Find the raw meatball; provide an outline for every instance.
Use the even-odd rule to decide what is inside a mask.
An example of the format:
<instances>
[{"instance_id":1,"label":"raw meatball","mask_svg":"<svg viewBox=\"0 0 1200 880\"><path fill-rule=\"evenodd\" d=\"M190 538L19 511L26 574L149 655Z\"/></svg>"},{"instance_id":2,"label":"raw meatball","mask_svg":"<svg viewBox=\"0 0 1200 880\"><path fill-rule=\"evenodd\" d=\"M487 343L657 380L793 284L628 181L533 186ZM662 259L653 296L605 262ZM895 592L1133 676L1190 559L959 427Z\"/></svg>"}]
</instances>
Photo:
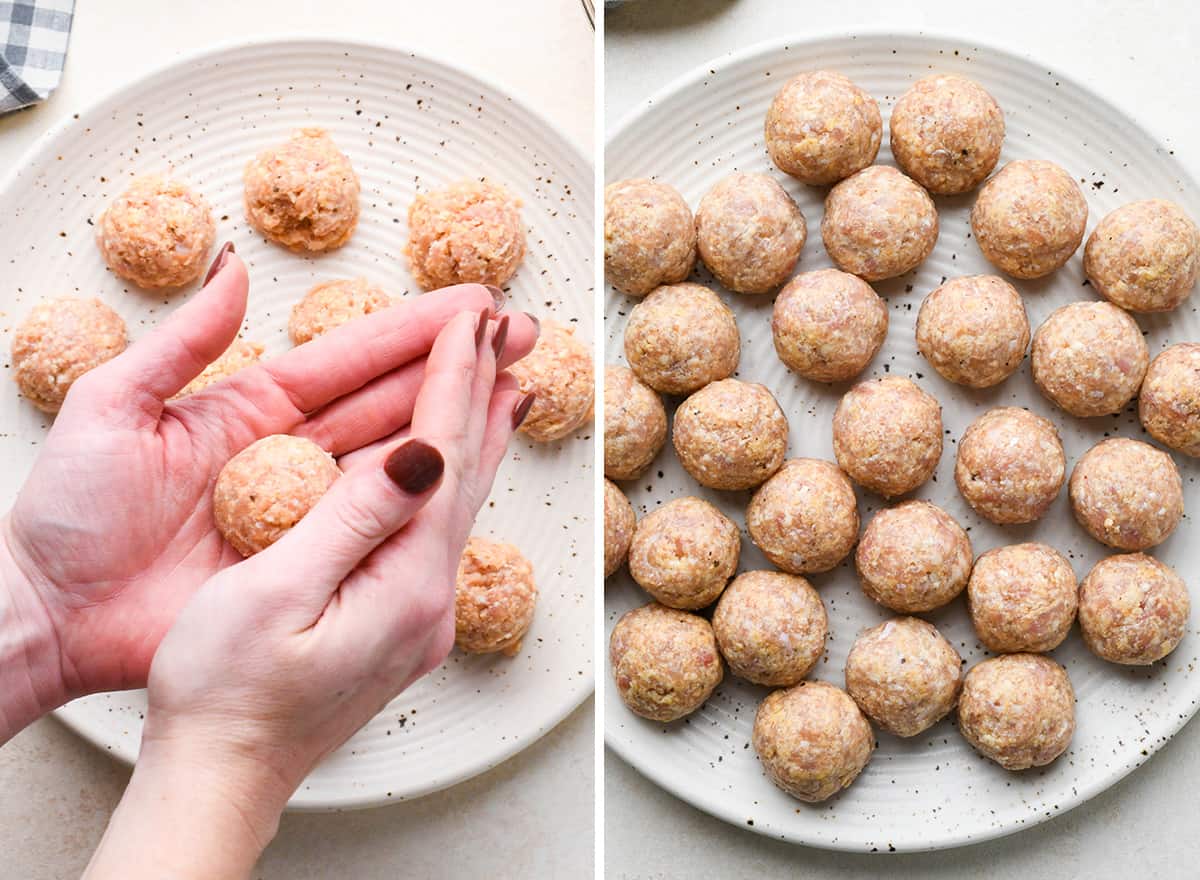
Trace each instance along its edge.
<instances>
[{"instance_id":1,"label":"raw meatball","mask_svg":"<svg viewBox=\"0 0 1200 880\"><path fill-rule=\"evenodd\" d=\"M815 803L823 801L849 786L868 763L874 748L874 735L869 723L853 700L842 690L825 682L806 681L788 689L774 691L765 698L757 711L752 736L753 746L769 779L787 793L804 802Z\"/></svg>"},{"instance_id":2,"label":"raw meatball","mask_svg":"<svg viewBox=\"0 0 1200 880\"><path fill-rule=\"evenodd\" d=\"M1032 374L1035 382L1044 395L1071 414L1081 418L1119 413L1138 392L1146 371L1149 357L1147 344L1138 326L1126 312L1106 302L1077 302L1059 308L1050 315L1034 334L1032 349Z\"/></svg>"},{"instance_id":3,"label":"raw meatball","mask_svg":"<svg viewBox=\"0 0 1200 880\"><path fill-rule=\"evenodd\" d=\"M1195 457L1200 456L1200 343L1182 343L1171 346L1156 356L1149 366L1139 394L1139 417L1145 430L1159 442L1187 455Z\"/></svg>"},{"instance_id":4,"label":"raw meatball","mask_svg":"<svg viewBox=\"0 0 1200 880\"><path fill-rule=\"evenodd\" d=\"M872 166L857 173L833 187L826 199L821 228L823 240L829 256L839 268L871 281L895 277L913 270L929 256L937 241L939 229L938 216L931 198L918 184L890 166Z\"/></svg>"},{"instance_id":5,"label":"raw meatball","mask_svg":"<svg viewBox=\"0 0 1200 880\"><path fill-rule=\"evenodd\" d=\"M456 578L455 601L455 644L461 651L474 654L500 653L512 657L520 652L522 639L532 623L538 593L531 564L514 545L471 536L460 559Z\"/></svg>"},{"instance_id":6,"label":"raw meatball","mask_svg":"<svg viewBox=\"0 0 1200 880\"><path fill-rule=\"evenodd\" d=\"M1051 162L1040 160L1017 160L1009 163L981 189L970 216L973 233L985 257L998 268L1018 278L1037 278L1048 274L1065 264L1082 242L1088 214L1087 203L1078 185L1065 170Z\"/></svg>"},{"instance_id":7,"label":"raw meatball","mask_svg":"<svg viewBox=\"0 0 1200 880\"><path fill-rule=\"evenodd\" d=\"M1189 297L1200 272L1200 230L1180 206L1167 200L1153 199L1134 202L1120 207L1104 217L1089 236L1084 253L1084 269L1088 278L1100 294L1117 306L1137 312L1158 312L1172 310Z\"/></svg>"},{"instance_id":8,"label":"raw meatball","mask_svg":"<svg viewBox=\"0 0 1200 880\"><path fill-rule=\"evenodd\" d=\"M986 388L1000 383L1018 369L1030 342L1030 328L1021 296L1009 283L995 276L969 276L949 280L929 294L922 303L916 326L916 338L919 351L942 376L949 381L973 388Z\"/></svg>"},{"instance_id":9,"label":"raw meatball","mask_svg":"<svg viewBox=\"0 0 1200 880\"><path fill-rule=\"evenodd\" d=\"M312 441L295 436L278 434L259 439L229 460L218 475L213 494L213 514L217 528L229 543L243 556L248 557L265 549L283 536L308 513L341 474L332 456Z\"/></svg>"},{"instance_id":10,"label":"raw meatball","mask_svg":"<svg viewBox=\"0 0 1200 880\"><path fill-rule=\"evenodd\" d=\"M673 442L681 464L699 483L710 488L732 490L747 489L759 485L778 470L785 457L788 435L788 424L777 402L765 386L726 379L709 384L686 399L676 410L673 425Z\"/></svg>"},{"instance_id":11,"label":"raw meatball","mask_svg":"<svg viewBox=\"0 0 1200 880\"><path fill-rule=\"evenodd\" d=\"M862 633L854 643L846 660L845 677L847 691L862 711L885 730L902 737L914 736L926 730L947 715L957 702L962 683L962 660L957 652L931 623L912 617L901 617L886 621Z\"/></svg>"},{"instance_id":12,"label":"raw meatball","mask_svg":"<svg viewBox=\"0 0 1200 880\"><path fill-rule=\"evenodd\" d=\"M520 214L521 202L503 187L486 181L464 180L417 196L408 210L408 240L405 251L413 277L422 288L430 290L461 283L477 283L501 286L512 278L526 253L525 229Z\"/></svg>"},{"instance_id":13,"label":"raw meatball","mask_svg":"<svg viewBox=\"0 0 1200 880\"><path fill-rule=\"evenodd\" d=\"M1003 524L1029 523L1041 518L1056 498L1066 478L1066 458L1058 432L1050 421L1027 410L1014 407L1001 407L988 411L969 426L959 440L955 469L955 480L961 494L977 512L992 522Z\"/></svg>"},{"instance_id":14,"label":"raw meatball","mask_svg":"<svg viewBox=\"0 0 1200 880\"><path fill-rule=\"evenodd\" d=\"M615 480L628 480L638 478L658 454L665 442L667 430L667 419L662 401L656 393L637 379L633 372L624 366L610 365L605 368L604 387L604 467L606 477Z\"/></svg>"},{"instance_id":15,"label":"raw meatball","mask_svg":"<svg viewBox=\"0 0 1200 880\"><path fill-rule=\"evenodd\" d=\"M958 708L959 728L965 739L983 755L1009 770L1022 770L1051 763L1067 749L1075 729L1073 689L1065 668L1049 658L1039 654L1013 653L985 660L971 669L965 678Z\"/></svg>"},{"instance_id":16,"label":"raw meatball","mask_svg":"<svg viewBox=\"0 0 1200 880\"><path fill-rule=\"evenodd\" d=\"M979 186L998 162L1005 134L1004 115L993 97L975 81L953 74L935 74L918 80L896 102L889 122L891 150L896 161L905 172L932 193L943 195L964 193Z\"/></svg>"},{"instance_id":17,"label":"raw meatball","mask_svg":"<svg viewBox=\"0 0 1200 880\"><path fill-rule=\"evenodd\" d=\"M210 364L194 379L185 386L174 398L178 399L205 389L224 380L241 370L258 362L264 350L264 346L256 342L250 342L240 339L236 339L226 351Z\"/></svg>"},{"instance_id":18,"label":"raw meatball","mask_svg":"<svg viewBox=\"0 0 1200 880\"><path fill-rule=\"evenodd\" d=\"M712 382L729 377L737 367L740 354L740 339L733 312L711 290L696 284L685 283L659 287L633 308L626 324L624 343L626 357L632 369L642 381L659 392L679 395L688 394Z\"/></svg>"},{"instance_id":19,"label":"raw meatball","mask_svg":"<svg viewBox=\"0 0 1200 880\"><path fill-rule=\"evenodd\" d=\"M675 608L690 609L703 608L717 599L736 570L740 552L740 535L737 526L712 505L697 497L684 497L667 503L645 516L637 526L629 551L629 568L634 580L662 604Z\"/></svg>"},{"instance_id":20,"label":"raw meatball","mask_svg":"<svg viewBox=\"0 0 1200 880\"><path fill-rule=\"evenodd\" d=\"M822 269L798 275L785 286L775 301L772 322L774 345L779 358L793 371L806 378L823 382L849 381L863 371L882 346L888 331L888 311L883 301L866 282L854 275L834 269Z\"/></svg>"},{"instance_id":21,"label":"raw meatball","mask_svg":"<svg viewBox=\"0 0 1200 880\"><path fill-rule=\"evenodd\" d=\"M843 470L860 485L887 498L904 494L922 485L933 475L941 455L943 441L940 407L936 400L907 378L890 376L857 384L844 395L835 412L833 423L833 441L836 458Z\"/></svg>"},{"instance_id":22,"label":"raw meatball","mask_svg":"<svg viewBox=\"0 0 1200 880\"><path fill-rule=\"evenodd\" d=\"M606 479L604 483L604 564L605 578L611 576L625 562L636 525L636 516L632 506L622 491L613 483Z\"/></svg>"},{"instance_id":23,"label":"raw meatball","mask_svg":"<svg viewBox=\"0 0 1200 880\"><path fill-rule=\"evenodd\" d=\"M971 573L973 551L967 534L949 514L930 502L914 500L878 512L868 524L856 551L856 564L864 593L874 601L896 611L906 613L925 612L945 605L961 593Z\"/></svg>"},{"instance_id":24,"label":"raw meatball","mask_svg":"<svg viewBox=\"0 0 1200 880\"><path fill-rule=\"evenodd\" d=\"M780 470L756 491L746 511L746 525L752 540L775 566L794 574L823 572L831 569L842 561L854 546L859 526L857 504L852 485L843 472L830 462L814 459L793 459L784 463Z\"/></svg>"},{"instance_id":25,"label":"raw meatball","mask_svg":"<svg viewBox=\"0 0 1200 880\"><path fill-rule=\"evenodd\" d=\"M535 393L535 400L519 430L535 441L544 442L559 440L569 436L592 419L594 407L594 366L590 348L575 337L573 328L548 320L541 322L540 334L533 350L507 370L517 379L522 393Z\"/></svg>"},{"instance_id":26,"label":"raw meatball","mask_svg":"<svg viewBox=\"0 0 1200 880\"><path fill-rule=\"evenodd\" d=\"M1097 540L1111 547L1124 550L1144 550L1163 542L1178 526L1184 511L1181 477L1170 455L1146 443L1126 438L1111 438L1095 445L1079 459L1071 475L1069 493L1076 519Z\"/></svg>"},{"instance_id":27,"label":"raw meatball","mask_svg":"<svg viewBox=\"0 0 1200 880\"><path fill-rule=\"evenodd\" d=\"M1135 553L1108 557L1098 562L1081 584L1079 596L1079 614L1082 636L1088 647L1098 656L1112 662L1128 665L1149 665L1170 654L1185 636L1190 610L1190 600L1185 582L1165 564L1145 554Z\"/></svg>"},{"instance_id":28,"label":"raw meatball","mask_svg":"<svg viewBox=\"0 0 1200 880\"><path fill-rule=\"evenodd\" d=\"M98 299L87 300L66 297L39 303L13 333L12 362L13 376L22 395L40 410L50 413L58 412L72 384L83 374L122 353L127 345L126 326L121 317Z\"/></svg>"},{"instance_id":29,"label":"raw meatball","mask_svg":"<svg viewBox=\"0 0 1200 880\"><path fill-rule=\"evenodd\" d=\"M326 132L318 128L306 128L296 132L283 144L262 150L247 166L244 173L244 203L249 224L269 239L298 252L322 252L338 248L348 241L358 222L360 186L359 180L347 156L339 150Z\"/></svg>"},{"instance_id":30,"label":"raw meatball","mask_svg":"<svg viewBox=\"0 0 1200 880\"><path fill-rule=\"evenodd\" d=\"M829 71L819 70L798 75L789 80L775 96L766 117L764 130L765 144L772 160L781 170L807 184L826 185L834 183L868 166L875 160L882 139L882 122L877 102L843 75Z\"/></svg>"},{"instance_id":31,"label":"raw meatball","mask_svg":"<svg viewBox=\"0 0 1200 880\"><path fill-rule=\"evenodd\" d=\"M809 582L802 577L770 571L751 571L739 575L728 587L718 603L712 619L712 624L721 652L734 674L756 684L772 686L791 686L802 680L813 668L823 653L827 632L827 616L819 595Z\"/></svg>"},{"instance_id":32,"label":"raw meatball","mask_svg":"<svg viewBox=\"0 0 1200 880\"><path fill-rule=\"evenodd\" d=\"M388 308L393 302L384 291L372 284L365 278L359 278L328 281L316 285L293 307L288 325L289 336L295 345L301 345L356 318Z\"/></svg>"},{"instance_id":33,"label":"raw meatball","mask_svg":"<svg viewBox=\"0 0 1200 880\"><path fill-rule=\"evenodd\" d=\"M112 202L96 221L96 242L103 258L115 274L143 288L158 289L179 287L197 279L204 273L215 235L215 223L210 205L202 196L182 183L155 174L134 178L126 191Z\"/></svg>"},{"instance_id":34,"label":"raw meatball","mask_svg":"<svg viewBox=\"0 0 1200 880\"><path fill-rule=\"evenodd\" d=\"M670 186L646 179L631 179L610 184L605 188L604 249L605 278L617 289L632 296L642 296L659 286L684 281L691 272L695 262L697 246L696 231L691 211L679 193Z\"/></svg>"},{"instance_id":35,"label":"raw meatball","mask_svg":"<svg viewBox=\"0 0 1200 880\"><path fill-rule=\"evenodd\" d=\"M762 294L774 291L787 280L798 261L807 237L806 221L800 209L777 181L764 174L735 173L718 182L702 199L696 214L697 242L700 257L719 282L732 291L747 294Z\"/></svg>"},{"instance_id":36,"label":"raw meatball","mask_svg":"<svg viewBox=\"0 0 1200 880\"><path fill-rule=\"evenodd\" d=\"M981 642L990 650L997 653L1046 652L1054 649L1066 638L1076 614L1078 584L1070 562L1054 549L1042 543L1022 543L993 549L980 556L976 562L967 586L969 612L976 632Z\"/></svg>"}]
</instances>

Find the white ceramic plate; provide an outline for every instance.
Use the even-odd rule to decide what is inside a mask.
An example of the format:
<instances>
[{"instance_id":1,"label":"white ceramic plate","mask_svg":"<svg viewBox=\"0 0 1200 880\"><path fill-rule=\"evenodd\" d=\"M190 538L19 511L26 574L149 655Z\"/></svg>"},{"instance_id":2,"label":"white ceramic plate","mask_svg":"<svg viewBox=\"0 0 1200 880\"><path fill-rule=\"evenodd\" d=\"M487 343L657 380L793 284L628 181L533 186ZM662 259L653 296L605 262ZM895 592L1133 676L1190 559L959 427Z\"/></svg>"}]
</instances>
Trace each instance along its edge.
<instances>
[{"instance_id":1,"label":"white ceramic plate","mask_svg":"<svg viewBox=\"0 0 1200 880\"><path fill-rule=\"evenodd\" d=\"M1150 668L1124 668L1102 662L1086 651L1076 629L1053 656L1067 667L1078 696L1077 732L1068 752L1047 768L1012 774L974 753L948 719L908 742L879 731L879 749L851 789L823 805L809 806L786 796L764 777L749 742L754 713L766 690L728 677L707 705L688 719L669 725L646 722L624 709L608 676L605 703L608 742L616 752L664 788L722 819L779 839L856 852L945 848L1003 835L1048 819L1092 797L1144 762L1193 714L1200 699L1199 639L1193 628L1170 658ZM789 76L808 69L833 68L847 75L879 100L886 122L895 100L914 80L935 71L961 72L982 82L1006 112L1007 136L1001 161L1040 157L1059 162L1081 182L1090 206L1089 232L1104 214L1126 201L1153 196L1175 199L1200 218L1200 191L1171 154L1125 114L1047 66L974 44L925 36L858 35L764 45L714 61L661 91L615 130L606 151L606 178L653 176L677 187L692 207L718 179L736 170L770 173L784 184L803 209L811 233L798 270L831 266L818 234L824 190L805 187L774 169L762 145L762 121L773 95ZM1074 523L1064 491L1044 520L1027 527L997 527L976 516L955 489L952 474L957 437L975 416L996 405L1021 405L1053 419L1061 431L1070 463L1106 434L1143 437L1134 408L1116 417L1085 421L1068 417L1037 393L1026 361L1020 372L993 390L972 392L942 380L918 355L912 334L922 298L946 277L994 271L968 237L971 196L937 199L942 231L935 252L916 272L875 286L891 306L888 341L862 378L897 373L912 377L942 403L947 443L934 481L914 494L943 506L968 529L976 552L1037 537L1067 553L1080 577L1106 552ZM764 383L775 392L791 424L789 455L832 459L832 411L847 386L821 386L790 374L774 355L770 326L772 299L721 293L736 312L744 344L739 377ZM814 677L842 685L845 655L858 633L889 615L862 595L850 560L832 572L813 577L829 612L831 637ZM703 490L681 469L668 445L643 480L624 484L639 514L672 498L693 493L708 498L742 525L749 494ZM1095 297L1083 283L1080 252L1061 270L1042 282L1018 282L1034 327L1062 303ZM1138 318L1154 354L1171 342L1200 339L1196 297L1171 315ZM984 657L960 599L930 616L972 666ZM1192 576L1198 557L1190 518L1153 553L1187 577ZM606 627L647 598L622 571L606 588ZM607 358L621 362L624 320L634 301L608 290ZM1187 507L1200 510L1196 461L1175 456L1183 475ZM770 567L746 537L742 544L741 570ZM864 523L882 504L877 497L859 493ZM892 165L886 134L878 162Z\"/></svg>"},{"instance_id":2,"label":"white ceramic plate","mask_svg":"<svg viewBox=\"0 0 1200 880\"><path fill-rule=\"evenodd\" d=\"M122 89L44 138L2 189L0 231L5 266L0 288L0 346L8 351L11 328L43 297L70 294L100 297L124 316L135 339L191 294L192 288L168 298L124 289L98 256L89 219L137 173L171 168L207 196L219 217L217 240L232 239L250 268L252 290L244 332L276 354L289 347L285 326L291 305L317 280L365 274L396 295L419 295L403 260L407 207L417 191L464 177L488 176L518 193L529 230L529 255L511 283L509 307L574 323L582 339L592 340L593 173L587 160L551 124L495 86L440 61L388 47L315 40L242 44L190 57ZM592 447L590 426L576 438L544 447L517 440L475 531L518 544L531 559L542 592L537 615L520 655L515 658L451 656L446 665L412 687L313 773L291 801L298 808L358 807L418 796L487 770L536 740L585 699L592 689ZM363 182L362 217L351 243L326 257L301 258L262 240L243 221L241 176L244 165L258 150L309 124L325 127L350 157ZM80 699L59 711L65 723L127 761L138 753L143 694L123 693ZM50 424L7 383L0 397L0 488L10 505Z\"/></svg>"}]
</instances>

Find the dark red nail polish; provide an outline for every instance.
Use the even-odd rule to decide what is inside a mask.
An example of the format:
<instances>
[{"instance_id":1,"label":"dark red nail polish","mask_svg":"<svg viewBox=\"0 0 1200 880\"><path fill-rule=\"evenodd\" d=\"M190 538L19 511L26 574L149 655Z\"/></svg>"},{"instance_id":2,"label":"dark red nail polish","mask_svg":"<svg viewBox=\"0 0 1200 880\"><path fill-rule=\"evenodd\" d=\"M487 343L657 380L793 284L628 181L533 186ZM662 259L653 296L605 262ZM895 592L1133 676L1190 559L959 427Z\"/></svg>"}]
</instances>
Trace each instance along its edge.
<instances>
[{"instance_id":1,"label":"dark red nail polish","mask_svg":"<svg viewBox=\"0 0 1200 880\"><path fill-rule=\"evenodd\" d=\"M477 324L475 334L475 344L477 349L481 346L486 333L490 317L490 311L485 309L480 312L477 320Z\"/></svg>"},{"instance_id":2,"label":"dark red nail polish","mask_svg":"<svg viewBox=\"0 0 1200 880\"><path fill-rule=\"evenodd\" d=\"M396 449L389 455L384 464L385 473L401 490L411 495L420 495L432 488L441 478L444 471L444 461L442 455L435 447L418 439L411 439Z\"/></svg>"},{"instance_id":3,"label":"dark red nail polish","mask_svg":"<svg viewBox=\"0 0 1200 880\"><path fill-rule=\"evenodd\" d=\"M495 357L498 361L501 357L505 347L509 324L509 315L504 315L499 321L492 342Z\"/></svg>"},{"instance_id":4,"label":"dark red nail polish","mask_svg":"<svg viewBox=\"0 0 1200 880\"><path fill-rule=\"evenodd\" d=\"M226 241L221 247L213 261L204 279L202 286L207 285L224 266L228 259L229 254L235 251L234 244L230 241Z\"/></svg>"},{"instance_id":5,"label":"dark red nail polish","mask_svg":"<svg viewBox=\"0 0 1200 880\"><path fill-rule=\"evenodd\" d=\"M491 295L494 303L494 311L498 312L502 310L506 302L507 296L501 288L493 285L484 285Z\"/></svg>"},{"instance_id":6,"label":"dark red nail polish","mask_svg":"<svg viewBox=\"0 0 1200 880\"><path fill-rule=\"evenodd\" d=\"M526 418L536 399L536 394L531 392L527 394L518 401L513 410L513 426L514 430L520 427Z\"/></svg>"},{"instance_id":7,"label":"dark red nail polish","mask_svg":"<svg viewBox=\"0 0 1200 880\"><path fill-rule=\"evenodd\" d=\"M539 319L531 313L525 312L526 317L532 322L535 328L536 337L540 337L541 324Z\"/></svg>"}]
</instances>

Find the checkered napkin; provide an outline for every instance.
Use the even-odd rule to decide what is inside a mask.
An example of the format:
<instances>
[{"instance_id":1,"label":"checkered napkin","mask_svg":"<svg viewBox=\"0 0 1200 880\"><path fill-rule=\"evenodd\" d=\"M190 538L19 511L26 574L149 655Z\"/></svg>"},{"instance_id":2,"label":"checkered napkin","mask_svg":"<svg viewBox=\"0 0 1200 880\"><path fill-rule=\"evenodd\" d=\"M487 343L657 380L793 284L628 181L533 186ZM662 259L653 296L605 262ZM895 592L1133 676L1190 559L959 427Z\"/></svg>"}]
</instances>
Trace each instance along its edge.
<instances>
[{"instance_id":1,"label":"checkered napkin","mask_svg":"<svg viewBox=\"0 0 1200 880\"><path fill-rule=\"evenodd\" d=\"M0 113L5 113L40 102L48 97L59 84L65 60L73 14L74 0L0 0Z\"/></svg>"}]
</instances>

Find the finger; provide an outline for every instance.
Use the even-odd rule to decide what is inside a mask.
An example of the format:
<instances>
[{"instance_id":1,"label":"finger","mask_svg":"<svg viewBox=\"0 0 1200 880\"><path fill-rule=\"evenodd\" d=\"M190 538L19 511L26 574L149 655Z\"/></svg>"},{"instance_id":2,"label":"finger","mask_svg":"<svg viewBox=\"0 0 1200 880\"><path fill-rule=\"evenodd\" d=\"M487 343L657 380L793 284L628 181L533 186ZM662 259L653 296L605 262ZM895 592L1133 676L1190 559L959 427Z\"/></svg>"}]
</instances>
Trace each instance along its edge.
<instances>
[{"instance_id":1,"label":"finger","mask_svg":"<svg viewBox=\"0 0 1200 880\"><path fill-rule=\"evenodd\" d=\"M499 376L487 411L487 421L474 478L476 496L481 503L490 494L492 485L499 467L506 454L509 443L533 402L533 394L523 395L515 378L506 373Z\"/></svg>"}]
</instances>

